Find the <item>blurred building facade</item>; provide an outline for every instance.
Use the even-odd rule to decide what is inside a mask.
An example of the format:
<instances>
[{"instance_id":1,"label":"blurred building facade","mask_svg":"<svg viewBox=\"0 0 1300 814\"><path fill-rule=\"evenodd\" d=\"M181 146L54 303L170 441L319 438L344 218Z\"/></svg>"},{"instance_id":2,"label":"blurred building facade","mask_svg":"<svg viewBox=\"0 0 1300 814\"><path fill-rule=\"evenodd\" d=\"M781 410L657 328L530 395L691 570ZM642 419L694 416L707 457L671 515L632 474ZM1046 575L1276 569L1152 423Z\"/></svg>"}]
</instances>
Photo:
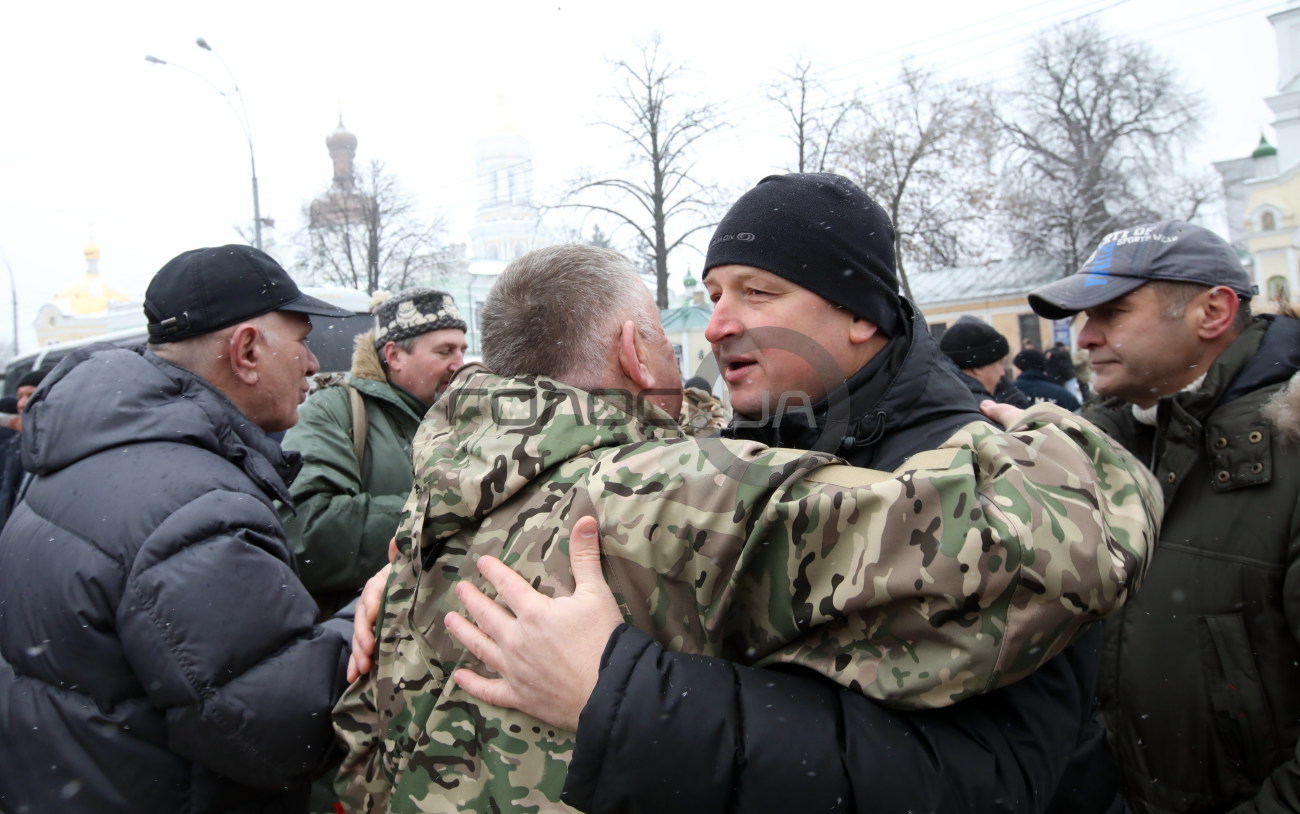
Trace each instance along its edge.
<instances>
[{"instance_id":1,"label":"blurred building facade","mask_svg":"<svg viewBox=\"0 0 1300 814\"><path fill-rule=\"evenodd\" d=\"M99 270L100 250L93 242L87 245L83 253L87 269L80 280L55 294L51 302L41 306L37 313L34 326L38 344L44 346L62 342L87 338L115 331L144 326L143 301L120 292L103 279Z\"/></svg>"},{"instance_id":2,"label":"blurred building facade","mask_svg":"<svg viewBox=\"0 0 1300 814\"><path fill-rule=\"evenodd\" d=\"M1230 240L1244 259L1262 298L1269 303L1294 303L1300 287L1300 5L1293 5L1268 17L1275 33L1279 72L1276 94L1264 99L1274 114L1275 147L1263 134L1255 149L1249 156L1218 162L1213 165L1222 178Z\"/></svg>"}]
</instances>

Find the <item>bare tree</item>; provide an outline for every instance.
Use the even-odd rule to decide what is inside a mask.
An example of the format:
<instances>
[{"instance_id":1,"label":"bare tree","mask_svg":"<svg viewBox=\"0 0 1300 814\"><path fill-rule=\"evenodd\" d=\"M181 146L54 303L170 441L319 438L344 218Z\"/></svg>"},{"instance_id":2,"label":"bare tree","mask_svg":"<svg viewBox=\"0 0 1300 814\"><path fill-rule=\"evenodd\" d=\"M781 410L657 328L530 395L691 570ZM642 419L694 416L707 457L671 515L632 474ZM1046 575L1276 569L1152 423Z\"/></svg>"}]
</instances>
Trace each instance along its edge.
<instances>
[{"instance_id":1,"label":"bare tree","mask_svg":"<svg viewBox=\"0 0 1300 814\"><path fill-rule=\"evenodd\" d=\"M1198 96L1180 86L1173 68L1145 44L1107 37L1093 21L1049 29L1028 49L1020 87L1011 97L1014 115L1002 123L1013 144L1004 169L1004 202L1008 236L1018 253L1053 263L1064 275L1076 272L1105 233L1138 222L1169 217L1191 218L1214 188L1206 177L1193 177L1181 169L1181 144L1196 133L1203 106Z\"/></svg>"},{"instance_id":2,"label":"bare tree","mask_svg":"<svg viewBox=\"0 0 1300 814\"><path fill-rule=\"evenodd\" d=\"M372 161L354 178L350 175L336 181L326 193L304 208L308 224L303 239L302 261L309 281L335 284L362 290L372 294L379 290L397 291L414 286L434 284L442 275L446 252L438 244L444 228L441 220L426 222L419 217L414 197L403 190L398 181L380 161Z\"/></svg>"},{"instance_id":3,"label":"bare tree","mask_svg":"<svg viewBox=\"0 0 1300 814\"><path fill-rule=\"evenodd\" d=\"M781 73L781 78L768 86L768 98L780 106L787 116L790 130L785 136L795 145L797 159L795 172L821 172L827 170L828 153L837 131L855 105L855 99L833 99L814 70L811 62L801 56L790 70Z\"/></svg>"},{"instance_id":4,"label":"bare tree","mask_svg":"<svg viewBox=\"0 0 1300 814\"><path fill-rule=\"evenodd\" d=\"M987 245L986 221L995 208L997 184L993 164L999 134L989 91L977 85L961 81L941 82L930 71L905 63L894 86L858 107L832 148L832 168L852 178L886 209L895 227L898 276L908 298L912 296L907 271L909 264L925 268L946 267L980 260Z\"/></svg>"},{"instance_id":5,"label":"bare tree","mask_svg":"<svg viewBox=\"0 0 1300 814\"><path fill-rule=\"evenodd\" d=\"M614 63L623 84L616 97L627 117L622 121L601 123L616 131L631 149L630 164L617 175L579 179L559 206L576 206L607 214L634 231L638 245L645 247L653 258L658 307L668 307L668 257L695 233L713 226L717 204L694 175L693 151L698 141L720 126L711 106L687 107L675 88L683 70L662 54L658 36L643 47L638 61Z\"/></svg>"}]
</instances>

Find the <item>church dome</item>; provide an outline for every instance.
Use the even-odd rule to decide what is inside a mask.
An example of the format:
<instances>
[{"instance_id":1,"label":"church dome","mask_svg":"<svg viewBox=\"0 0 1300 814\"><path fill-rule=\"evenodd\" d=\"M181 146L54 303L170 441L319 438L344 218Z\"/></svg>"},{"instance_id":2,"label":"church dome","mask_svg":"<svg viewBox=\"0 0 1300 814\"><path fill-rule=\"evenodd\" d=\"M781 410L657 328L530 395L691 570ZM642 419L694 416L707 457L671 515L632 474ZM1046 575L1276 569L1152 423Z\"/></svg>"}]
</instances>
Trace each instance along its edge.
<instances>
[{"instance_id":1,"label":"church dome","mask_svg":"<svg viewBox=\"0 0 1300 814\"><path fill-rule=\"evenodd\" d=\"M1269 143L1264 135L1261 135L1259 144L1253 153L1251 157L1256 159L1274 156L1277 156L1277 149Z\"/></svg>"},{"instance_id":2,"label":"church dome","mask_svg":"<svg viewBox=\"0 0 1300 814\"><path fill-rule=\"evenodd\" d=\"M93 241L88 243L84 251L84 256L87 261L100 259L100 251Z\"/></svg>"},{"instance_id":3,"label":"church dome","mask_svg":"<svg viewBox=\"0 0 1300 814\"><path fill-rule=\"evenodd\" d=\"M348 131L345 127L340 116L339 123L337 127L326 139L327 148L332 151L339 150L355 150L357 146L357 140L356 136Z\"/></svg>"}]
</instances>

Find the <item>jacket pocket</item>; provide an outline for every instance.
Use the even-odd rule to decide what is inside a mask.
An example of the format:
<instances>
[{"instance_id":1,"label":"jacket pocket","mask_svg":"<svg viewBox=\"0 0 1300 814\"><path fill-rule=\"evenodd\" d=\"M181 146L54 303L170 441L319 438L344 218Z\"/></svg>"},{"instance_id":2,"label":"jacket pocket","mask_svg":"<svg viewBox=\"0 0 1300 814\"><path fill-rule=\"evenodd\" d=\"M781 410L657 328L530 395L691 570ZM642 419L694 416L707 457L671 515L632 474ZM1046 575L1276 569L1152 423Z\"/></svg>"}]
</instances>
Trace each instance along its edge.
<instances>
[{"instance_id":1,"label":"jacket pocket","mask_svg":"<svg viewBox=\"0 0 1300 814\"><path fill-rule=\"evenodd\" d=\"M1277 761L1279 739L1276 724L1260 676L1260 672L1242 614L1233 614L1202 617L1199 621L1199 632L1213 725L1222 750L1218 757L1232 773L1222 778L1225 792L1249 795Z\"/></svg>"}]
</instances>

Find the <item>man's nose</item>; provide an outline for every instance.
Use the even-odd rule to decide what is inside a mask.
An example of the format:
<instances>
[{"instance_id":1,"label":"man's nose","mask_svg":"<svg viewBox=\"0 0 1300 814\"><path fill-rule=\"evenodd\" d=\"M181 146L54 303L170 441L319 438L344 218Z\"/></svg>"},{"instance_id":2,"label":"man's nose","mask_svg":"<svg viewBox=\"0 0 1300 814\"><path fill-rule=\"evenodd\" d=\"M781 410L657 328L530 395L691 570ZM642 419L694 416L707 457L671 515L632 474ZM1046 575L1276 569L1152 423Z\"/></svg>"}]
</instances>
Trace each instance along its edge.
<instances>
[{"instance_id":1,"label":"man's nose","mask_svg":"<svg viewBox=\"0 0 1300 814\"><path fill-rule=\"evenodd\" d=\"M718 344L728 338L737 336L743 333L744 327L733 314L725 296L716 302L709 322L705 330L705 339L712 344Z\"/></svg>"},{"instance_id":2,"label":"man's nose","mask_svg":"<svg viewBox=\"0 0 1300 814\"><path fill-rule=\"evenodd\" d=\"M1089 350L1102 344L1100 331L1097 330L1091 319L1085 319L1084 323L1079 332L1076 342L1077 346L1082 349Z\"/></svg>"}]
</instances>

